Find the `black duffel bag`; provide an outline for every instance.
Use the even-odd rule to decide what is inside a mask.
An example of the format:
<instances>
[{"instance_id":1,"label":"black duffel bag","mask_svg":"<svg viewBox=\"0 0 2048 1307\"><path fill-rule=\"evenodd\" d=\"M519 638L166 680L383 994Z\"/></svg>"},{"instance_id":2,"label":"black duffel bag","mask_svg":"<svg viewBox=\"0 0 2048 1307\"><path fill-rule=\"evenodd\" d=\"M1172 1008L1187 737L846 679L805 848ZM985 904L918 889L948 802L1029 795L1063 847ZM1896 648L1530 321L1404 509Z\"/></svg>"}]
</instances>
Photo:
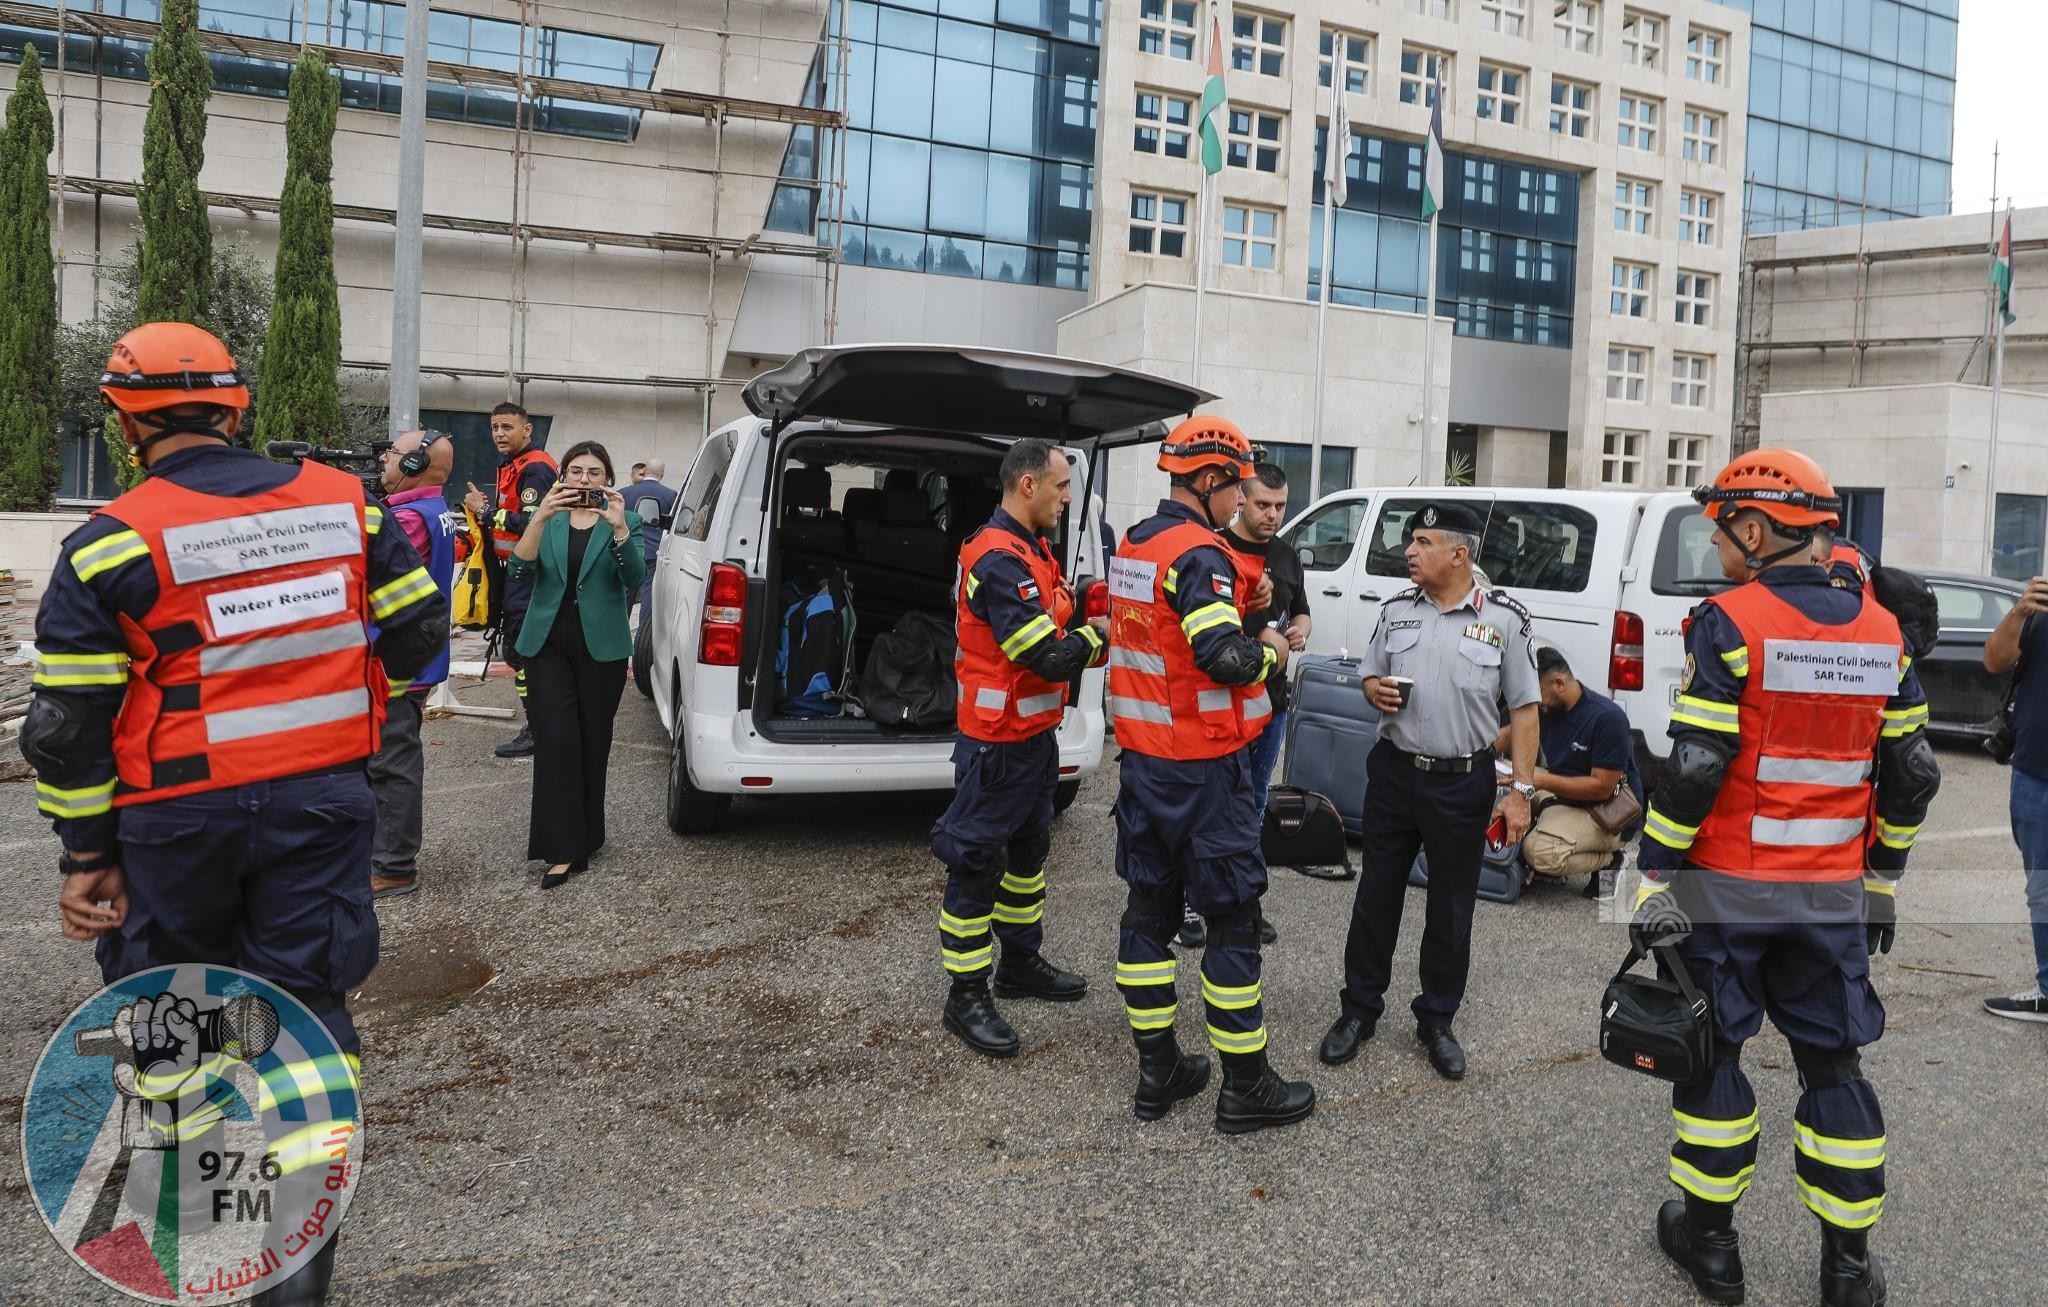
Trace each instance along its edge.
<instances>
[{"instance_id":1,"label":"black duffel bag","mask_svg":"<svg viewBox=\"0 0 2048 1307\"><path fill-rule=\"evenodd\" d=\"M1601 1006L1600 1049L1602 1056L1620 1067L1678 1084L1694 1083L1707 1075L1711 1060L1713 1039L1710 1006L1689 975L1675 947L1665 943L1653 949L1670 978L1630 974L1630 969L1646 955L1633 946L1606 990Z\"/></svg>"},{"instance_id":2,"label":"black duffel bag","mask_svg":"<svg viewBox=\"0 0 2048 1307\"><path fill-rule=\"evenodd\" d=\"M1349 879L1354 873L1349 864L1346 834L1341 815L1330 797L1295 786L1281 785L1269 789L1263 823L1261 845L1267 866L1291 866L1324 879Z\"/></svg>"}]
</instances>

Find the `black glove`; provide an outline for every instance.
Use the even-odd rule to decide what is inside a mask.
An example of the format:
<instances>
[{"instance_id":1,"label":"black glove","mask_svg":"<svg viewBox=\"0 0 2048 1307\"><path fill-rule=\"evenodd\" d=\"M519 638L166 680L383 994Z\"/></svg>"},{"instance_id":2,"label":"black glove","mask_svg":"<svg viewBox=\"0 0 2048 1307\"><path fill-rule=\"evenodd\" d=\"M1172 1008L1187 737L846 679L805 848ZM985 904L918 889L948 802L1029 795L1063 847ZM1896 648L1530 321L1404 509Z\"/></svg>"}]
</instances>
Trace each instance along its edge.
<instances>
[{"instance_id":1,"label":"black glove","mask_svg":"<svg viewBox=\"0 0 2048 1307\"><path fill-rule=\"evenodd\" d=\"M1867 953L1871 956L1889 953L1895 940L1896 928L1895 892L1866 889L1865 904Z\"/></svg>"},{"instance_id":2,"label":"black glove","mask_svg":"<svg viewBox=\"0 0 2048 1307\"><path fill-rule=\"evenodd\" d=\"M1690 935L1692 922L1677 906L1667 882L1658 882L1646 879L1639 894L1636 911L1629 925L1632 946L1647 956L1655 946L1674 944ZM1661 884L1668 888L1656 888Z\"/></svg>"}]
</instances>

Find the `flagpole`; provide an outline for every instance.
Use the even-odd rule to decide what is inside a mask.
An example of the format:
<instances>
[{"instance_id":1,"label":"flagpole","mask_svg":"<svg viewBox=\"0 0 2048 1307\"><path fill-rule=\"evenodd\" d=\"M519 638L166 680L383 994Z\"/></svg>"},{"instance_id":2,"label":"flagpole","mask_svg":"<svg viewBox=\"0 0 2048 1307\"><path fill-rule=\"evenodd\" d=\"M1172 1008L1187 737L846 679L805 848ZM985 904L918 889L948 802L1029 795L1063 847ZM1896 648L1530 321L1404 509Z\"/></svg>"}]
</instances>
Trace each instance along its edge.
<instances>
[{"instance_id":1,"label":"flagpole","mask_svg":"<svg viewBox=\"0 0 2048 1307\"><path fill-rule=\"evenodd\" d=\"M1441 480L1441 472L1433 472L1429 447L1433 414L1434 324L1436 308L1438 217L1441 207L1441 196L1429 196L1431 205L1425 270L1426 292L1423 365L1423 394L1421 412L1419 486L1430 486ZM1439 66L1433 85L1432 138L1425 147L1425 188L1429 187L1428 153L1442 150L1440 123L1442 111L1443 88ZM1436 176L1442 177L1442 164L1439 157Z\"/></svg>"},{"instance_id":2,"label":"flagpole","mask_svg":"<svg viewBox=\"0 0 2048 1307\"><path fill-rule=\"evenodd\" d=\"M1323 431L1327 319L1331 295L1334 248L1334 228L1341 199L1338 194L1339 179L1345 176L1348 165L1349 128L1342 98L1341 68L1333 71L1331 108L1325 146L1323 225L1321 248L1321 273L1317 323L1314 393L1311 434L1310 503L1319 499L1322 493Z\"/></svg>"},{"instance_id":3,"label":"flagpole","mask_svg":"<svg viewBox=\"0 0 2048 1307\"><path fill-rule=\"evenodd\" d=\"M1997 482L1996 477L2003 367L2006 333L2004 315L1994 302L1993 323L1996 334L1991 363L1992 383L1990 414L1989 449L1986 462L1986 501L1984 519L1984 541L1985 575L1995 574L1995 529ZM2009 200L2006 216L2006 232L2010 231L2011 205ZM2005 255L2003 238L1998 241L1998 256ZM2009 269L2007 287L2011 282L2011 273Z\"/></svg>"},{"instance_id":4,"label":"flagpole","mask_svg":"<svg viewBox=\"0 0 2048 1307\"><path fill-rule=\"evenodd\" d=\"M1221 129L1214 119L1215 111L1228 112L1227 95L1220 104L1210 104L1210 90L1219 85L1222 73L1219 17L1215 0L1208 5L1210 21L1206 32L1208 78L1205 82L1201 120L1203 174L1198 194L1196 244L1197 270L1193 330L1191 385L1200 386L1204 309L1208 261L1206 250L1210 185L1214 175L1210 171L1210 144L1217 145L1216 167L1221 168Z\"/></svg>"},{"instance_id":5,"label":"flagpole","mask_svg":"<svg viewBox=\"0 0 2048 1307\"><path fill-rule=\"evenodd\" d=\"M1207 277L1206 237L1209 224L1207 218L1209 187L1209 179L1205 174L1200 185L1198 197L1196 247L1197 273L1193 325L1192 370L1191 384L1199 387L1201 379L1201 366L1204 302Z\"/></svg>"}]
</instances>

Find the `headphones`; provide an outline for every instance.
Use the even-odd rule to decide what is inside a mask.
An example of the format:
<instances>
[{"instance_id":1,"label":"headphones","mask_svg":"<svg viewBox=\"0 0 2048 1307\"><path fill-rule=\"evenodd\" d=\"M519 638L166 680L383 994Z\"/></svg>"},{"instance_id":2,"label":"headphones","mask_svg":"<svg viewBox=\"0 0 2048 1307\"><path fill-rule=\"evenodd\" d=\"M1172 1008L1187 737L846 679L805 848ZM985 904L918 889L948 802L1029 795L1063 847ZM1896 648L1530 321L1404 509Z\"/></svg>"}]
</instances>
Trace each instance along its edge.
<instances>
[{"instance_id":1,"label":"headphones","mask_svg":"<svg viewBox=\"0 0 2048 1307\"><path fill-rule=\"evenodd\" d=\"M408 477L421 475L429 469L431 463L430 452L431 446L438 440L450 439L445 433L432 429L426 429L421 444L400 456L399 467L402 473Z\"/></svg>"}]
</instances>

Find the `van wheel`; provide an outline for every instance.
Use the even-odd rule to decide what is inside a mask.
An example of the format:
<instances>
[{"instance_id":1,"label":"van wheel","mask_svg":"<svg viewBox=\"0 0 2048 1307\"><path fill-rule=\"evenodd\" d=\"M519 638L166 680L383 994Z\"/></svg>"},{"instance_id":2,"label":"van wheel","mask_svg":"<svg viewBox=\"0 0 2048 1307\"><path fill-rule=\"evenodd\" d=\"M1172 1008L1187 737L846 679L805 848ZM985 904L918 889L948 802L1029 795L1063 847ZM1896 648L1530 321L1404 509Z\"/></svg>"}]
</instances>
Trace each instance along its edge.
<instances>
[{"instance_id":1,"label":"van wheel","mask_svg":"<svg viewBox=\"0 0 2048 1307\"><path fill-rule=\"evenodd\" d=\"M1081 782L1077 780L1059 782L1056 787L1054 802L1055 814L1062 813L1073 804L1079 793Z\"/></svg>"},{"instance_id":2,"label":"van wheel","mask_svg":"<svg viewBox=\"0 0 2048 1307\"><path fill-rule=\"evenodd\" d=\"M675 724L672 730L665 810L667 824L674 833L685 835L709 833L719 828L728 816L732 795L707 793L695 787L689 779L684 738L687 719L679 701L675 706Z\"/></svg>"},{"instance_id":3,"label":"van wheel","mask_svg":"<svg viewBox=\"0 0 2048 1307\"><path fill-rule=\"evenodd\" d=\"M635 685L643 697L651 698L652 622L650 612L643 605L635 636L631 662L632 677Z\"/></svg>"}]
</instances>

